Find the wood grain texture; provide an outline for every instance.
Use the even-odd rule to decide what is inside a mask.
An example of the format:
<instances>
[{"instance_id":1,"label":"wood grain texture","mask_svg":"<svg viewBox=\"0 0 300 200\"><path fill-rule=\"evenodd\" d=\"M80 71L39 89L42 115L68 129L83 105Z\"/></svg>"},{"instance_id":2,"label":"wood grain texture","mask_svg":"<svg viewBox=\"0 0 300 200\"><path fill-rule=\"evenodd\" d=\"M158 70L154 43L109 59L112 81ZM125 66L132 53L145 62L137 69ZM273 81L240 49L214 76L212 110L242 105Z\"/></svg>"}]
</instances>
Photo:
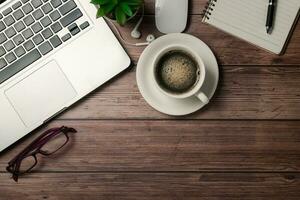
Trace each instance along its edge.
<instances>
[{"instance_id":1,"label":"wood grain texture","mask_svg":"<svg viewBox=\"0 0 300 200\"><path fill-rule=\"evenodd\" d=\"M46 158L40 157L40 165L35 170L40 171L71 172L78 171L152 171L249 171L300 171L300 125L299 121L219 121L199 120L169 121L118 120L74 121L56 121L45 128L64 125L76 128L79 132L72 137L72 141L66 149L52 158ZM0 159L0 169L4 169L10 159L34 138L32 137L11 151L6 153Z\"/></svg>"},{"instance_id":2,"label":"wood grain texture","mask_svg":"<svg viewBox=\"0 0 300 200\"><path fill-rule=\"evenodd\" d=\"M205 108L195 114L178 118L167 116L156 111L147 104L138 91L135 79L135 66L144 48L124 45L134 63L132 67L97 90L54 121L30 135L11 149L0 154L0 200L37 200L44 199L55 200L126 199L151 200L160 199L242 200L260 200L264 199L300 200L300 53L300 26L298 22L285 54L280 56L265 51L201 22L201 14L207 0L190 0L189 21L186 32L195 36L207 43L215 54L220 65L220 81L218 89L211 103ZM48 158L39 156L39 164L32 173L21 178L19 183L14 183L5 169L7 162L43 131L51 127L63 125L75 127L79 132L72 136L69 145L58 153ZM154 0L146 0L146 15L141 27L143 40L131 40L130 33L135 23L119 28L125 39L134 42L143 42L148 33L154 33L157 37L162 35L155 29L154 10Z\"/></svg>"},{"instance_id":3,"label":"wood grain texture","mask_svg":"<svg viewBox=\"0 0 300 200\"><path fill-rule=\"evenodd\" d=\"M268 66L263 67L247 66L220 66L220 72L221 76L218 89L211 103L205 109L183 118L196 119L300 119L300 66L289 67L283 66L278 67ZM175 118L160 113L148 105L139 92L136 82L135 70L131 69L117 77L73 107L60 118L67 119L162 119Z\"/></svg>"},{"instance_id":4,"label":"wood grain texture","mask_svg":"<svg viewBox=\"0 0 300 200\"><path fill-rule=\"evenodd\" d=\"M185 32L186 33L191 34L205 42L210 47L217 57L219 64L224 65L285 65L289 64L298 65L300 64L300 27L299 22L296 27L288 45L285 54L280 56L266 51L228 34L221 31L211 26L201 22L202 18L200 15L191 15L189 18L189 23ZM143 34L143 38L140 40L132 40L130 35L133 25L124 27L119 29L125 39L134 43L144 41L146 36L151 33L158 37L162 35L156 29L154 16L146 16L140 29ZM135 64L145 47L137 47L128 45L124 45L127 51L133 60Z\"/></svg>"},{"instance_id":5,"label":"wood grain texture","mask_svg":"<svg viewBox=\"0 0 300 200\"><path fill-rule=\"evenodd\" d=\"M210 200L259 200L263 199L282 200L298 200L299 196L300 178L299 174L288 173L284 174L263 173L259 174L253 173L246 174L242 173L161 173L69 173L55 173L57 174L50 173L44 174L36 173L30 175L23 179L17 184L10 180L8 174L0 176L0 188L1 200L12 200L22 198L22 200L38 200L42 199L57 200L65 199L70 200L107 199L113 200L128 199L135 199L144 200L148 199L155 200L193 199Z\"/></svg>"}]
</instances>

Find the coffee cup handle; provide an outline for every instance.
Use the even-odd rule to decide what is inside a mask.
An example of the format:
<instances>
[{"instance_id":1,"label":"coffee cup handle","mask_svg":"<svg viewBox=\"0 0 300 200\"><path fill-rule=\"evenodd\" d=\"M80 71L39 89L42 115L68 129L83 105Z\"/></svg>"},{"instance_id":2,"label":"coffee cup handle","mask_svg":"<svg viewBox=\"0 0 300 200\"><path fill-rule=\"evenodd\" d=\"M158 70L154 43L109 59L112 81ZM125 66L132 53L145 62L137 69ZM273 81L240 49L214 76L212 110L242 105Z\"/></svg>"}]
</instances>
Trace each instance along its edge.
<instances>
[{"instance_id":1,"label":"coffee cup handle","mask_svg":"<svg viewBox=\"0 0 300 200\"><path fill-rule=\"evenodd\" d=\"M208 104L210 100L209 99L204 93L200 91L201 92L199 92L195 95L201 102L202 100L202 103L206 105L207 104Z\"/></svg>"}]
</instances>

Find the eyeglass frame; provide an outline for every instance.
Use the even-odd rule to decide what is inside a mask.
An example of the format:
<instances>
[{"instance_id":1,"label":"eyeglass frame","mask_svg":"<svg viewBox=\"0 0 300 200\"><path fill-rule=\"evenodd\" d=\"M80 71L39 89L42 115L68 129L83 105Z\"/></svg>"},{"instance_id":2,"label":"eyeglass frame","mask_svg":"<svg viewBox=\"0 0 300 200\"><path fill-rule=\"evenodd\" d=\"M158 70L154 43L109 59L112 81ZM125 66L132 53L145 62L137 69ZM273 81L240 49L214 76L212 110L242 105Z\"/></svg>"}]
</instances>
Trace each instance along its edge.
<instances>
[{"instance_id":1,"label":"eyeglass frame","mask_svg":"<svg viewBox=\"0 0 300 200\"><path fill-rule=\"evenodd\" d=\"M37 158L37 154L40 154L44 156L49 156L55 153L65 146L69 141L69 138L68 133L76 133L77 131L73 128L62 126L63 127L56 128L52 128L48 130L43 133L32 142L23 150L10 161L9 162L7 167L6 168L7 171L13 175L12 178L17 182L20 175L22 175L28 173L36 166L38 162ZM60 134L64 134L66 137L66 141L58 148L54 151L49 153L46 151L41 150L44 146L46 144L53 138ZM22 161L29 157L33 157L34 159L34 163L31 167L26 170L22 172L19 171Z\"/></svg>"}]
</instances>

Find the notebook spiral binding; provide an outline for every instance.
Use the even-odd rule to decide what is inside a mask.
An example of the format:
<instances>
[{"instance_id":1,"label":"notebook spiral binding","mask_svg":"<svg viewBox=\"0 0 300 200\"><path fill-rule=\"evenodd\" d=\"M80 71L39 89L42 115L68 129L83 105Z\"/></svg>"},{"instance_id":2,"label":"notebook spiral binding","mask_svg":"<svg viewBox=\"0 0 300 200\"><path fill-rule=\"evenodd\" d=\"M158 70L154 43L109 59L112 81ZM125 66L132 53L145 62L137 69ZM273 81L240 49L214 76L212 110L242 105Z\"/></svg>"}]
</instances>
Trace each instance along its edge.
<instances>
[{"instance_id":1,"label":"notebook spiral binding","mask_svg":"<svg viewBox=\"0 0 300 200\"><path fill-rule=\"evenodd\" d=\"M218 0L208 0L208 2L207 2L204 10L203 11L203 19L206 20L206 19L209 20L212 10L213 11L216 4Z\"/></svg>"}]
</instances>

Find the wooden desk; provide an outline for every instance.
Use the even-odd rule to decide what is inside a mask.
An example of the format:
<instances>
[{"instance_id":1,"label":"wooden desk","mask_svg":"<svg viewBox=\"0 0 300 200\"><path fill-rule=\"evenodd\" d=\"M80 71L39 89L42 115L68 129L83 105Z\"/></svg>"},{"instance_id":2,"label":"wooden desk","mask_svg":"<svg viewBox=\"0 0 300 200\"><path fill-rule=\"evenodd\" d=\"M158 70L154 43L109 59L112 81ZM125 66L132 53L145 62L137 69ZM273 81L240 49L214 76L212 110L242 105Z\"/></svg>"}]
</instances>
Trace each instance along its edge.
<instances>
[{"instance_id":1,"label":"wooden desk","mask_svg":"<svg viewBox=\"0 0 300 200\"><path fill-rule=\"evenodd\" d=\"M190 12L190 23L186 32L196 36L208 44L216 54L220 67L221 78L218 90L212 102L203 110L192 115L178 118L166 116L157 112L146 103L138 91L135 79L135 66L129 69L99 89L42 129L32 134L14 148L0 156L0 200L20 199L24 200L43 199L160 199L285 199L300 199L300 28L299 22L283 57L269 53L202 23L200 14L204 7L206 0L193 0ZM52 158L39 157L39 165L34 172L21 178L18 184L13 182L5 171L6 163L26 145L47 128L62 125L75 127L79 130L68 147ZM144 36L153 32L158 35L154 23L154 0L147 0L147 14L142 28ZM143 49L125 46L135 64ZM129 38L130 28L122 28L125 37Z\"/></svg>"}]
</instances>

